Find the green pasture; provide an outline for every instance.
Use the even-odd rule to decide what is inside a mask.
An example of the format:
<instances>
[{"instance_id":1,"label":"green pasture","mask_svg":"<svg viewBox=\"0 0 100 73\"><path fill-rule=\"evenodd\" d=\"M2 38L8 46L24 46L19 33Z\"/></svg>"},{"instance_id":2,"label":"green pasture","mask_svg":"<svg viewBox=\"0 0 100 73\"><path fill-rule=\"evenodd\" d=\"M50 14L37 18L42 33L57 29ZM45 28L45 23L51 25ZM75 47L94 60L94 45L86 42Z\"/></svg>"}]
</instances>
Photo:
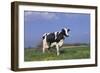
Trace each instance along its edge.
<instances>
[{"instance_id":1,"label":"green pasture","mask_svg":"<svg viewBox=\"0 0 100 73\"><path fill-rule=\"evenodd\" d=\"M61 48L60 49L60 54L58 57L56 54L56 50L57 49L53 48L49 50L44 53L42 53L42 49L32 48L25 48L24 51L24 61L41 61L56 60L60 60L75 59L83 59L90 58L90 47L85 45L86 46L80 46L82 45L78 46L65 46Z\"/></svg>"}]
</instances>

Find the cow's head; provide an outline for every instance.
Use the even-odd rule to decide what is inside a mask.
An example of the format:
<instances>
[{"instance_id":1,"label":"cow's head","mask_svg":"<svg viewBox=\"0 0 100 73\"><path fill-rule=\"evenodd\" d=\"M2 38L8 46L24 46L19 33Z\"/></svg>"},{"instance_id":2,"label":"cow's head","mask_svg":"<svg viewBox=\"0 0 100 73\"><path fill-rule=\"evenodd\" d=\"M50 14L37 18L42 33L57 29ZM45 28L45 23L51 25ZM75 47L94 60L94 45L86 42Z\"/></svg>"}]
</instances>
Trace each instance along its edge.
<instances>
[{"instance_id":1,"label":"cow's head","mask_svg":"<svg viewBox=\"0 0 100 73\"><path fill-rule=\"evenodd\" d=\"M66 37L69 37L69 33L70 29L66 28L64 28L63 27L62 32Z\"/></svg>"}]
</instances>

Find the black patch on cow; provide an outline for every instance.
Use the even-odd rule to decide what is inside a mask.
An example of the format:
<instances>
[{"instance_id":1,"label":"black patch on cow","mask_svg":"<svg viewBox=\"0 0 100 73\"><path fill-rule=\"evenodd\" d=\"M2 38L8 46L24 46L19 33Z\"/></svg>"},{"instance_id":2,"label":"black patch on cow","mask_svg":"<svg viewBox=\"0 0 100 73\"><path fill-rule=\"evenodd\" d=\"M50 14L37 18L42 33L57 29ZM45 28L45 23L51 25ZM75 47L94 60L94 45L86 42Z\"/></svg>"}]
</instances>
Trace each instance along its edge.
<instances>
[{"instance_id":1,"label":"black patch on cow","mask_svg":"<svg viewBox=\"0 0 100 73\"><path fill-rule=\"evenodd\" d=\"M46 39L49 44L52 44L50 43L55 42L55 33L49 33L51 34L47 35L47 39Z\"/></svg>"},{"instance_id":2,"label":"black patch on cow","mask_svg":"<svg viewBox=\"0 0 100 73\"><path fill-rule=\"evenodd\" d=\"M66 32L63 28L61 32L63 33L62 34L66 36Z\"/></svg>"},{"instance_id":3,"label":"black patch on cow","mask_svg":"<svg viewBox=\"0 0 100 73\"><path fill-rule=\"evenodd\" d=\"M60 33L57 33L56 37L58 38L54 39L56 40L54 41L58 43L61 39L64 39L64 33L63 32L58 32Z\"/></svg>"},{"instance_id":4,"label":"black patch on cow","mask_svg":"<svg viewBox=\"0 0 100 73\"><path fill-rule=\"evenodd\" d=\"M57 43L62 39L64 39L64 32L57 32L56 36L55 34L56 33L51 33L48 35L47 36L46 42L47 41L50 46L52 44L50 43L57 42ZM55 38L56 37L56 40Z\"/></svg>"}]
</instances>

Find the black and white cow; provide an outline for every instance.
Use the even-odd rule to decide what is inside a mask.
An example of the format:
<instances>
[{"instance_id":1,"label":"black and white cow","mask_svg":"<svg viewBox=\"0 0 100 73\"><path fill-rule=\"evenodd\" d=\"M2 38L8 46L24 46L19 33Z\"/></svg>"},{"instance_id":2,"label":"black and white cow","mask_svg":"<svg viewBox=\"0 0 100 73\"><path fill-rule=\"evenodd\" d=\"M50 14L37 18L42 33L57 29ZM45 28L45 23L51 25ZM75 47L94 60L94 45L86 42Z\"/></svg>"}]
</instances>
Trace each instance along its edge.
<instances>
[{"instance_id":1,"label":"black and white cow","mask_svg":"<svg viewBox=\"0 0 100 73\"><path fill-rule=\"evenodd\" d=\"M64 28L59 32L45 33L43 36L43 53L45 53L45 50L54 46L55 46L57 51L57 55L61 54L59 53L59 49L63 44L65 37L65 36L68 37L69 35L69 33L70 29Z\"/></svg>"}]
</instances>

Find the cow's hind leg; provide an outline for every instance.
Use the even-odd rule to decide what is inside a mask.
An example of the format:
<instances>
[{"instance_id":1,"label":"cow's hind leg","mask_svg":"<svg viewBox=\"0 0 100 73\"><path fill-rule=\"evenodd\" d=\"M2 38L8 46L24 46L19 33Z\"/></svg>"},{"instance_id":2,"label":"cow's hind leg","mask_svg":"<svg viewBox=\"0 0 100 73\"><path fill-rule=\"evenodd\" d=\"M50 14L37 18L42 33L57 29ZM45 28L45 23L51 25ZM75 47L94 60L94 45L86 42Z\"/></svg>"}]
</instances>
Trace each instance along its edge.
<instances>
[{"instance_id":1,"label":"cow's hind leg","mask_svg":"<svg viewBox=\"0 0 100 73\"><path fill-rule=\"evenodd\" d=\"M43 49L42 47L43 53L45 53L46 47L44 41L43 43Z\"/></svg>"},{"instance_id":2,"label":"cow's hind leg","mask_svg":"<svg viewBox=\"0 0 100 73\"><path fill-rule=\"evenodd\" d=\"M43 41L43 53L45 53L46 49L50 48L49 47L45 39Z\"/></svg>"},{"instance_id":3,"label":"cow's hind leg","mask_svg":"<svg viewBox=\"0 0 100 73\"><path fill-rule=\"evenodd\" d=\"M45 52L45 47L46 49L45 44L45 40L43 40L43 47L42 50L44 54Z\"/></svg>"}]
</instances>

